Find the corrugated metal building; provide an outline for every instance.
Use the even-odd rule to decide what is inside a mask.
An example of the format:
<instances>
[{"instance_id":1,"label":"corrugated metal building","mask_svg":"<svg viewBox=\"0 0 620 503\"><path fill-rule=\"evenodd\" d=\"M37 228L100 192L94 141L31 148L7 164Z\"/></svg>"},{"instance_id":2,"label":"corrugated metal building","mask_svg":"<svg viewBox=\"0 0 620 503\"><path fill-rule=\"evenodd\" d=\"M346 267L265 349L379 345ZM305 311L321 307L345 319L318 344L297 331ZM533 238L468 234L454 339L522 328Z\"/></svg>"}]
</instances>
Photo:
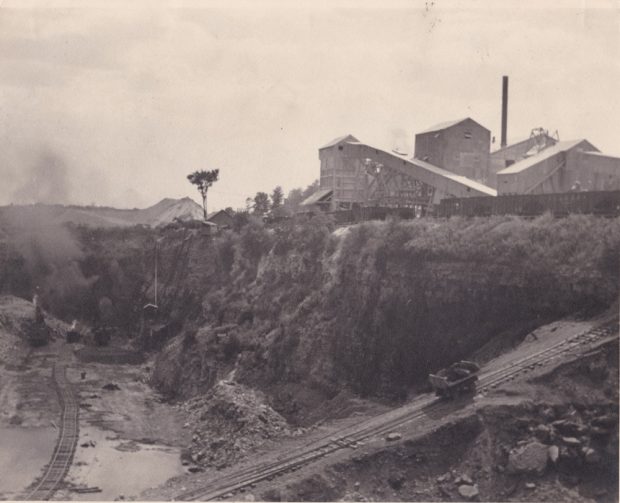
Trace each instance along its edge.
<instances>
[{"instance_id":1,"label":"corrugated metal building","mask_svg":"<svg viewBox=\"0 0 620 503\"><path fill-rule=\"evenodd\" d=\"M491 135L489 130L469 117L436 125L415 135L415 152L412 158L398 152L384 150L365 144L352 135L339 137L319 149L320 167L320 189L301 204L307 208L312 207L328 210L350 209L357 206L423 207L438 203L442 198L457 197L492 196L507 194L541 194L576 191L620 190L620 158L603 154L587 140L560 141L541 128L535 128L529 138L490 152Z\"/></svg>"},{"instance_id":2,"label":"corrugated metal building","mask_svg":"<svg viewBox=\"0 0 620 503\"><path fill-rule=\"evenodd\" d=\"M487 185L488 175L488 167L490 140L490 131L469 117L459 120L441 123L415 135L415 158Z\"/></svg>"}]
</instances>

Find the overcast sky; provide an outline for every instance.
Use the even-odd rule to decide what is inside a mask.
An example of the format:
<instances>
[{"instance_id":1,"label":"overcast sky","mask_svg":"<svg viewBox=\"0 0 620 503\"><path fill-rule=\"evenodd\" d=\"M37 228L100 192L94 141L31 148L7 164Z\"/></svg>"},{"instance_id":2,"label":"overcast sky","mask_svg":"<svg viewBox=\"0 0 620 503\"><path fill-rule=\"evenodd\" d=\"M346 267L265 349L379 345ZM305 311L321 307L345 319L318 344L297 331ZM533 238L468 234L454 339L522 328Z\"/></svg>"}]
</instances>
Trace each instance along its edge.
<instances>
[{"instance_id":1,"label":"overcast sky","mask_svg":"<svg viewBox=\"0 0 620 503\"><path fill-rule=\"evenodd\" d=\"M81 3L31 2L0 1L0 203L41 201L138 207L153 204L164 197L200 197L185 177L192 170L220 168L220 179L209 193L209 209L243 206L246 197L281 185L285 191L311 183L319 174L318 148L335 137L350 133L369 144L411 151L414 133L439 122L470 116L485 126L500 140L501 75L510 76L509 141L527 137L534 126L559 131L560 139L586 138L602 151L620 156L620 1L580 2L463 2L467 9L445 1L316 2L190 3Z\"/></svg>"}]
</instances>

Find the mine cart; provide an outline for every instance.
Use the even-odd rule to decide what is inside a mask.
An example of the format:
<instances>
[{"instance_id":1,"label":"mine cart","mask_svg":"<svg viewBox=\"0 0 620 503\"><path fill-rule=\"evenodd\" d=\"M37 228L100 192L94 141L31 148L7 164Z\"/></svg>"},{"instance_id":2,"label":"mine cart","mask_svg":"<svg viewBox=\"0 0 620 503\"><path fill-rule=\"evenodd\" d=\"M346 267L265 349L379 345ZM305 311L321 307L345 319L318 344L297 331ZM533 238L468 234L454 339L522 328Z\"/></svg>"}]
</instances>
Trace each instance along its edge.
<instances>
[{"instance_id":1,"label":"mine cart","mask_svg":"<svg viewBox=\"0 0 620 503\"><path fill-rule=\"evenodd\" d=\"M444 396L450 398L461 392L471 392L475 390L475 384L478 378L479 366L473 362L463 360L455 363L448 367L434 374L429 374L429 381L437 396Z\"/></svg>"}]
</instances>

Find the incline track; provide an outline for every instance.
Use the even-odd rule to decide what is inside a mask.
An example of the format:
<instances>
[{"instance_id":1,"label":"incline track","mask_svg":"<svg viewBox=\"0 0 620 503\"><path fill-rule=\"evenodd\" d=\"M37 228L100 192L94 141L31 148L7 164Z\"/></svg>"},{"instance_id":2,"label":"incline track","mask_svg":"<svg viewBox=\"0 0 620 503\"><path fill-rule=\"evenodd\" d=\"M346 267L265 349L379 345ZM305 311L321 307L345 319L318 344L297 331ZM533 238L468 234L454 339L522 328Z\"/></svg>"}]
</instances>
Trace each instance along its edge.
<instances>
[{"instance_id":1,"label":"incline track","mask_svg":"<svg viewBox=\"0 0 620 503\"><path fill-rule=\"evenodd\" d=\"M246 468L212 481L209 485L177 495L175 500L213 500L229 494L263 480L271 480L279 475L297 470L303 466L329 454L347 447L356 448L363 440L385 434L397 427L414 421L421 425L431 425L436 422L436 417L452 412L455 405L451 402L426 395L418 398L403 407L333 433L310 443L293 453L279 457L272 461ZM618 329L618 320L616 320L575 335L531 355L511 361L504 368L481 374L478 383L478 389L483 393L515 378L520 374L544 365L561 356L567 356L582 346L611 337L617 337Z\"/></svg>"},{"instance_id":2,"label":"incline track","mask_svg":"<svg viewBox=\"0 0 620 503\"><path fill-rule=\"evenodd\" d=\"M58 438L50 461L40 479L32 485L30 490L23 499L30 500L47 500L51 498L66 475L72 462L78 439L79 427L78 421L79 409L69 382L66 377L66 364L59 362L55 362L52 375L61 408L61 418Z\"/></svg>"}]
</instances>

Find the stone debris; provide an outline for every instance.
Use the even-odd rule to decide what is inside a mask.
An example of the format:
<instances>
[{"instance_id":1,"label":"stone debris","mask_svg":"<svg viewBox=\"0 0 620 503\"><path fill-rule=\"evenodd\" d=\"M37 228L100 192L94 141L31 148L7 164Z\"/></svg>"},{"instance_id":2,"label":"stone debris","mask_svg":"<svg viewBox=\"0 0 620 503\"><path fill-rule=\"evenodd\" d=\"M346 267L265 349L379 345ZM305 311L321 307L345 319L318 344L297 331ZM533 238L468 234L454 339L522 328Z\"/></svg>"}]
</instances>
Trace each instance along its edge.
<instances>
[{"instance_id":1,"label":"stone debris","mask_svg":"<svg viewBox=\"0 0 620 503\"><path fill-rule=\"evenodd\" d=\"M558 462L559 456L560 451L558 446L553 445L548 447L548 457L550 461L554 464Z\"/></svg>"},{"instance_id":2,"label":"stone debris","mask_svg":"<svg viewBox=\"0 0 620 503\"><path fill-rule=\"evenodd\" d=\"M579 447L581 444L580 440L574 437L562 437L562 442L566 445L570 447Z\"/></svg>"},{"instance_id":3,"label":"stone debris","mask_svg":"<svg viewBox=\"0 0 620 503\"><path fill-rule=\"evenodd\" d=\"M249 452L269 439L290 434L287 422L283 417L266 404L266 400L262 393L239 384L231 386L229 382L220 381L205 395L189 400L183 406L189 417L186 423L192 432L191 459L196 464L221 468L228 466L242 458Z\"/></svg>"},{"instance_id":4,"label":"stone debris","mask_svg":"<svg viewBox=\"0 0 620 503\"><path fill-rule=\"evenodd\" d=\"M598 451L590 447L585 447L582 451L586 463L591 464L596 464L600 462L601 461L601 457Z\"/></svg>"},{"instance_id":5,"label":"stone debris","mask_svg":"<svg viewBox=\"0 0 620 503\"><path fill-rule=\"evenodd\" d=\"M468 500L472 500L478 497L479 493L478 488L476 484L472 485L464 484L458 487L458 491L459 495Z\"/></svg>"},{"instance_id":6,"label":"stone debris","mask_svg":"<svg viewBox=\"0 0 620 503\"><path fill-rule=\"evenodd\" d=\"M437 477L437 482L440 483L447 481L449 481L451 478L451 474L450 472L446 472L446 473L442 475Z\"/></svg>"},{"instance_id":7,"label":"stone debris","mask_svg":"<svg viewBox=\"0 0 620 503\"><path fill-rule=\"evenodd\" d=\"M455 479L455 484L457 485L464 484L469 485L473 485L473 480L468 476L469 475L463 474L461 475Z\"/></svg>"},{"instance_id":8,"label":"stone debris","mask_svg":"<svg viewBox=\"0 0 620 503\"><path fill-rule=\"evenodd\" d=\"M548 447L540 442L534 441L510 451L507 470L511 473L522 473L535 472L540 474L544 472L547 464L548 454Z\"/></svg>"}]
</instances>

